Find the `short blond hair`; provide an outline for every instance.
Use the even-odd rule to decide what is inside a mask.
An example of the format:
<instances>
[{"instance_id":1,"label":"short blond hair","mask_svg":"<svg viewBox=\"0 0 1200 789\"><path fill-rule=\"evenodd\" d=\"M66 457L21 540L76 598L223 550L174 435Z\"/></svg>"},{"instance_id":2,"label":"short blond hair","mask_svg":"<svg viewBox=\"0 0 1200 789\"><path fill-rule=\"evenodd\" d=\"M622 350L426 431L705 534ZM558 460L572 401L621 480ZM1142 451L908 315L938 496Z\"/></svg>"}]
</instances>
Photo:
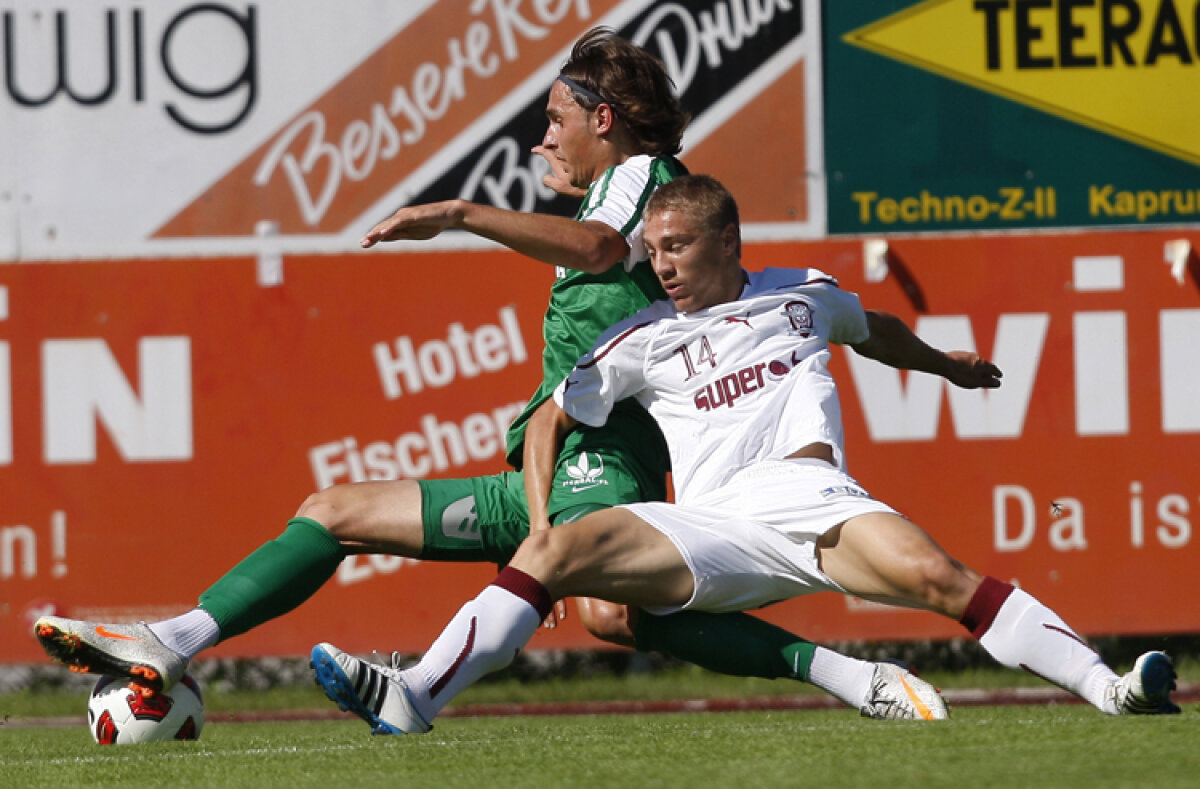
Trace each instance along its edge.
<instances>
[{"instance_id":1,"label":"short blond hair","mask_svg":"<svg viewBox=\"0 0 1200 789\"><path fill-rule=\"evenodd\" d=\"M653 214L666 211L676 211L685 213L697 220L701 227L712 232L719 232L731 224L737 233L739 255L740 251L740 221L738 207L731 193L713 176L699 174L681 176L659 187L651 196L644 209L644 215L648 217Z\"/></svg>"}]
</instances>

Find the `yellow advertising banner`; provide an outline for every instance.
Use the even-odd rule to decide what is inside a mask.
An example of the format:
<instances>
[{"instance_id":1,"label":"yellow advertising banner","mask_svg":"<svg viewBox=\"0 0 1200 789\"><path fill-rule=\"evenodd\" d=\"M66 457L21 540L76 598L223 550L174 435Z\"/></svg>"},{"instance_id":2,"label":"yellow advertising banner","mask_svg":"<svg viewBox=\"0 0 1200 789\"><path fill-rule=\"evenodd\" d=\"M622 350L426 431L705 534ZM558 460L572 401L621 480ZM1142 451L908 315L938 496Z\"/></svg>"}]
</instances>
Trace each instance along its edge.
<instances>
[{"instance_id":1,"label":"yellow advertising banner","mask_svg":"<svg viewBox=\"0 0 1200 789\"><path fill-rule=\"evenodd\" d=\"M1195 101L1200 73L1200 0L1130 0L1116 4L1060 0L1032 3L1019 0L927 0L845 35L847 41L890 58L948 77L1192 163L1200 165L1200 102Z\"/></svg>"}]
</instances>

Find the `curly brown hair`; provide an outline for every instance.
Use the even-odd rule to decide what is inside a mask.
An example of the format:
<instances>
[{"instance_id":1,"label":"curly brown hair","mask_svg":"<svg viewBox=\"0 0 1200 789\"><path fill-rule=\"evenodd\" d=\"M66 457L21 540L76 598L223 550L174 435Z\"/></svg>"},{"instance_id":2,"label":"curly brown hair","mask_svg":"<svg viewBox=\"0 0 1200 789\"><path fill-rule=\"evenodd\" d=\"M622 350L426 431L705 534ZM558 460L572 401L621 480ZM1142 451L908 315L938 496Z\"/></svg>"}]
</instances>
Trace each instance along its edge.
<instances>
[{"instance_id":1,"label":"curly brown hair","mask_svg":"<svg viewBox=\"0 0 1200 789\"><path fill-rule=\"evenodd\" d=\"M587 96L573 89L574 100L587 111L593 110L601 103L608 103L647 153L676 155L680 150L683 133L690 119L675 94L674 86L661 61L649 52L618 36L610 28L598 27L586 32L576 43L560 73L593 95Z\"/></svg>"}]
</instances>

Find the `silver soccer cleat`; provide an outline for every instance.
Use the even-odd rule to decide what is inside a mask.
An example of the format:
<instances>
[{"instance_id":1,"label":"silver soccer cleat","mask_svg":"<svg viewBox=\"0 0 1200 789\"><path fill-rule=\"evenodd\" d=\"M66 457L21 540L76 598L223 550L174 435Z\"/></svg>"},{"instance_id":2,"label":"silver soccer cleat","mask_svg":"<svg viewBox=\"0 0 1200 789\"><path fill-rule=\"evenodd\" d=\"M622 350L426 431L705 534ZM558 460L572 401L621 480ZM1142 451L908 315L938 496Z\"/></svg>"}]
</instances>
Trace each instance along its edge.
<instances>
[{"instance_id":1,"label":"silver soccer cleat","mask_svg":"<svg viewBox=\"0 0 1200 789\"><path fill-rule=\"evenodd\" d=\"M125 678L152 693L169 689L184 676L187 659L163 645L145 623L129 624L107 624L45 615L35 622L34 633L48 655L77 673L90 673Z\"/></svg>"},{"instance_id":2,"label":"silver soccer cleat","mask_svg":"<svg viewBox=\"0 0 1200 789\"><path fill-rule=\"evenodd\" d=\"M860 709L861 716L878 719L944 720L949 718L948 707L937 689L929 683L919 678L901 666L886 662L876 663L876 669L868 699Z\"/></svg>"}]
</instances>

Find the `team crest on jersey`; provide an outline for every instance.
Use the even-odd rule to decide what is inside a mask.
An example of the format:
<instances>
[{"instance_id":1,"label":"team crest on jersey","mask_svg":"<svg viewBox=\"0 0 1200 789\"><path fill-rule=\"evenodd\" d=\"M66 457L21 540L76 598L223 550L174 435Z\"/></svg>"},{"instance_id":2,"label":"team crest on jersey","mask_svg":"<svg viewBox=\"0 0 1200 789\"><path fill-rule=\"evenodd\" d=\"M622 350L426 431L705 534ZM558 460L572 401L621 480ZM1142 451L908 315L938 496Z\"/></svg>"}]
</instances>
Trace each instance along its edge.
<instances>
[{"instance_id":1,"label":"team crest on jersey","mask_svg":"<svg viewBox=\"0 0 1200 789\"><path fill-rule=\"evenodd\" d=\"M604 472L604 465L602 457L598 454L584 451L573 461L568 461L564 467L569 478L561 483L563 487L569 487L573 494L608 484L607 480L601 479Z\"/></svg>"},{"instance_id":2,"label":"team crest on jersey","mask_svg":"<svg viewBox=\"0 0 1200 789\"><path fill-rule=\"evenodd\" d=\"M788 318L791 327L787 333L807 339L813 332L813 321L811 309L806 302L797 300L786 303L783 308L783 314Z\"/></svg>"}]
</instances>

